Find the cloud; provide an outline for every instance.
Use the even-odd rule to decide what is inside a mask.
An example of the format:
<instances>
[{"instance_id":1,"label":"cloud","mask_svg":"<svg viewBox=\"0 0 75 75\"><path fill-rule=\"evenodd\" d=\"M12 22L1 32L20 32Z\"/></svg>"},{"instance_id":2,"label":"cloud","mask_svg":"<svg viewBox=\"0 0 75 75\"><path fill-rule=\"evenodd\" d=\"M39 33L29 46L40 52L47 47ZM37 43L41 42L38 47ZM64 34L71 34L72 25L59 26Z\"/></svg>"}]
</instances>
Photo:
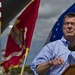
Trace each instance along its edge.
<instances>
[{"instance_id":1,"label":"cloud","mask_svg":"<svg viewBox=\"0 0 75 75\"><path fill-rule=\"evenodd\" d=\"M67 10L65 9L67 8L75 2L72 0L68 0L62 1L64 0L60 1L62 0L48 0L44 1L46 0L41 0L41 2L39 10L39 18L45 18L43 19L48 18L55 17L62 14L60 13L65 11L63 10Z\"/></svg>"}]
</instances>

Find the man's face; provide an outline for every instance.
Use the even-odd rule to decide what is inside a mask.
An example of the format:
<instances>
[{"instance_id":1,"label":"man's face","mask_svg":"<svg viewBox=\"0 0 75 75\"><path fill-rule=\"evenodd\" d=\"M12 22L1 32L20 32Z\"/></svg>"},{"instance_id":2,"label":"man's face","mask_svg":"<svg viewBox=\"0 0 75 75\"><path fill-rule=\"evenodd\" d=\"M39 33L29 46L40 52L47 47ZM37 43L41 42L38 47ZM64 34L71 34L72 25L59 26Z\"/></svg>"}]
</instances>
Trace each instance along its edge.
<instances>
[{"instance_id":1,"label":"man's face","mask_svg":"<svg viewBox=\"0 0 75 75\"><path fill-rule=\"evenodd\" d=\"M63 31L63 32L65 36L70 36L68 37L72 36L71 37L75 36L75 17L69 18L70 17L66 17L64 22L63 25L63 29L62 27Z\"/></svg>"}]
</instances>

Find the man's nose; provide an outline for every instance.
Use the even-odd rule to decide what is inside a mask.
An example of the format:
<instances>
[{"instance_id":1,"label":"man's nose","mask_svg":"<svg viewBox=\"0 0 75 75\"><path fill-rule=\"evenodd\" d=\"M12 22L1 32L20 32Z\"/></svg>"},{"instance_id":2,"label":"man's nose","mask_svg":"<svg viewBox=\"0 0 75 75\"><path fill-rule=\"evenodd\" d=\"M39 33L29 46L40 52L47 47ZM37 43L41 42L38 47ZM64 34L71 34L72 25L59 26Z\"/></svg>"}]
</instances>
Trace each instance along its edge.
<instances>
[{"instance_id":1,"label":"man's nose","mask_svg":"<svg viewBox=\"0 0 75 75\"><path fill-rule=\"evenodd\" d=\"M70 28L72 26L70 22L68 25Z\"/></svg>"},{"instance_id":2,"label":"man's nose","mask_svg":"<svg viewBox=\"0 0 75 75\"><path fill-rule=\"evenodd\" d=\"M72 29L72 25L70 23L68 26L69 31L70 30Z\"/></svg>"},{"instance_id":3,"label":"man's nose","mask_svg":"<svg viewBox=\"0 0 75 75\"><path fill-rule=\"evenodd\" d=\"M72 26L70 22L68 25L68 29L71 30L72 28Z\"/></svg>"}]
</instances>

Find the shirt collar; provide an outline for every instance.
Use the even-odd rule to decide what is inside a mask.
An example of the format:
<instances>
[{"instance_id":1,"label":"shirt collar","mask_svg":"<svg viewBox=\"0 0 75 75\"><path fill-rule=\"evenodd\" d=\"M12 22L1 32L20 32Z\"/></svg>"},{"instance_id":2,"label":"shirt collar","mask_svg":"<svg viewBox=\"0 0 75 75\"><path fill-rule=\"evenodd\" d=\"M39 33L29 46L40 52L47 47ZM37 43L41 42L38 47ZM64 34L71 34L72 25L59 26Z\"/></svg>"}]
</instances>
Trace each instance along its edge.
<instances>
[{"instance_id":1,"label":"shirt collar","mask_svg":"<svg viewBox=\"0 0 75 75\"><path fill-rule=\"evenodd\" d=\"M67 45L71 44L70 41L67 40L63 37L65 36L62 36L61 41Z\"/></svg>"}]
</instances>

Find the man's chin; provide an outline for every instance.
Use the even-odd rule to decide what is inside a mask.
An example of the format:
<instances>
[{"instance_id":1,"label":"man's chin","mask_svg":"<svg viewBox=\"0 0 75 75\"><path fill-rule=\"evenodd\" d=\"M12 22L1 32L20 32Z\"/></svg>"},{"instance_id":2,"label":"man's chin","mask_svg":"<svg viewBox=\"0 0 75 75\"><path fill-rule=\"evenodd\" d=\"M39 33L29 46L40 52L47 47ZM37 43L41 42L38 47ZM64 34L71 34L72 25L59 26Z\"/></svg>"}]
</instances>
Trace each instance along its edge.
<instances>
[{"instance_id":1,"label":"man's chin","mask_svg":"<svg viewBox=\"0 0 75 75\"><path fill-rule=\"evenodd\" d=\"M65 35L69 37L74 37L75 35L69 34Z\"/></svg>"}]
</instances>

